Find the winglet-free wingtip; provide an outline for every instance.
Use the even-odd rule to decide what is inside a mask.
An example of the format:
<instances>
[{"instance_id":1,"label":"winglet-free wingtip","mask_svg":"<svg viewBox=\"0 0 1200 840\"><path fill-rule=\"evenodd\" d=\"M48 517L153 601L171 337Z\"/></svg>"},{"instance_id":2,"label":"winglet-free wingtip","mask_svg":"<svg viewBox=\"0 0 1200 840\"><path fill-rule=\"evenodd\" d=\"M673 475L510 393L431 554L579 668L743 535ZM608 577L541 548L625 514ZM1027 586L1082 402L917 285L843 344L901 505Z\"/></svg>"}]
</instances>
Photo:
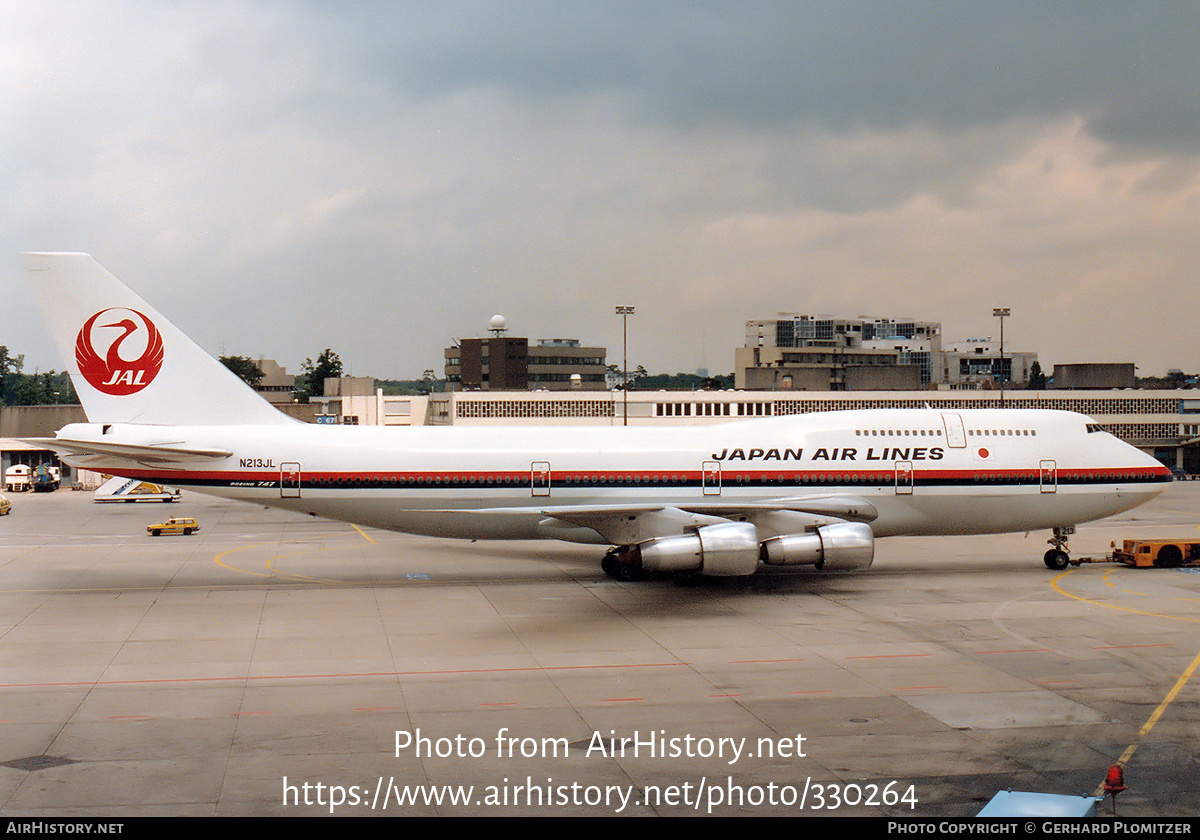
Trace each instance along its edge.
<instances>
[{"instance_id":1,"label":"winglet-free wingtip","mask_svg":"<svg viewBox=\"0 0 1200 840\"><path fill-rule=\"evenodd\" d=\"M91 254L84 252L62 251L31 251L27 252L22 252L21 256L28 258L55 257L84 257L91 258Z\"/></svg>"},{"instance_id":2,"label":"winglet-free wingtip","mask_svg":"<svg viewBox=\"0 0 1200 840\"><path fill-rule=\"evenodd\" d=\"M48 262L53 259L69 258L95 261L89 253L79 252L30 251L32 252L22 252L20 256L27 270L32 271L45 271L50 269Z\"/></svg>"}]
</instances>

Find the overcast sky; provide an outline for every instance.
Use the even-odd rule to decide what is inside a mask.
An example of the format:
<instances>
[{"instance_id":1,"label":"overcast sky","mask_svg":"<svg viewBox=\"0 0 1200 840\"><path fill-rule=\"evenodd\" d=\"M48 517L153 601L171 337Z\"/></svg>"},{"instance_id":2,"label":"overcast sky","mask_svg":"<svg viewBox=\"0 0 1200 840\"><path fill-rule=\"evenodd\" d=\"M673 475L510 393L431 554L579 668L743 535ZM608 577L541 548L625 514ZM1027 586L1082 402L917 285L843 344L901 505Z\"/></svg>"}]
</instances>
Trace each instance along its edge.
<instances>
[{"instance_id":1,"label":"overcast sky","mask_svg":"<svg viewBox=\"0 0 1200 840\"><path fill-rule=\"evenodd\" d=\"M608 347L610 362L620 362L619 303L638 307L630 323L630 363L656 371L730 370L747 321L783 311L941 320L945 339L999 335L992 307L1007 306L1006 349L1037 351L1043 363L1132 360L1143 374L1200 369L1200 6L1195 2L662 2L160 2L0 0L0 268L5 278L0 343L26 355L26 370L64 367L45 336L16 255L23 250L87 250L213 353L273 357L291 370L331 346L353 374L402 379L443 368L442 349L455 338L482 336L493 313L505 314L513 335L574 338Z\"/></svg>"}]
</instances>

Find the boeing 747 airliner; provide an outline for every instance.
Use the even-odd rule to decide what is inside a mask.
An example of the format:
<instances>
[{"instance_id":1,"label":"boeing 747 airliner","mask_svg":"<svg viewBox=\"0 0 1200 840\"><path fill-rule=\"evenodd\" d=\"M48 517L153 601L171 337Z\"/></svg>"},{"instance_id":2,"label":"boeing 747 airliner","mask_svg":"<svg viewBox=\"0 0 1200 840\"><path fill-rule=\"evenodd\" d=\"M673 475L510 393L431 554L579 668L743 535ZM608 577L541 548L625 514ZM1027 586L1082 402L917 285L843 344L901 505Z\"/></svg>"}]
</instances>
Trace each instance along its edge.
<instances>
[{"instance_id":1,"label":"boeing 747 airliner","mask_svg":"<svg viewBox=\"0 0 1200 840\"><path fill-rule=\"evenodd\" d=\"M479 539L555 539L611 546L601 565L611 576L628 581L650 571L746 576L765 566L855 569L871 565L875 538L896 535L975 534L1054 529L1046 566L1067 567L1066 537L1074 525L1127 510L1159 494L1171 479L1170 470L1081 414L1039 410L857 410L749 420L702 427L563 427L507 428L322 426L301 423L281 414L87 254L39 253L24 256L90 422L68 425L43 442L71 465L368 526L426 535Z\"/></svg>"}]
</instances>

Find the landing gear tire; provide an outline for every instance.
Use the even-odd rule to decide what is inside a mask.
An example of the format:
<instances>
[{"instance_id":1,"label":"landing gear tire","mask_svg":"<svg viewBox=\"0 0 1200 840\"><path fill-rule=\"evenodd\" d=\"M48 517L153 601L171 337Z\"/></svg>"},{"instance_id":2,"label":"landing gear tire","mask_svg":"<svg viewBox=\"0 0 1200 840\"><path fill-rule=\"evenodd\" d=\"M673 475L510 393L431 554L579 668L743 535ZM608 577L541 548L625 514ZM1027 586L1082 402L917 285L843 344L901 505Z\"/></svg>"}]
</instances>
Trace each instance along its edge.
<instances>
[{"instance_id":1,"label":"landing gear tire","mask_svg":"<svg viewBox=\"0 0 1200 840\"><path fill-rule=\"evenodd\" d=\"M1069 565L1069 556L1063 551L1056 549L1051 549L1045 553L1044 558L1045 565L1050 569L1055 570L1065 570Z\"/></svg>"},{"instance_id":2,"label":"landing gear tire","mask_svg":"<svg viewBox=\"0 0 1200 840\"><path fill-rule=\"evenodd\" d=\"M1052 547L1044 556L1045 565L1050 569L1060 571L1066 569L1070 563L1068 540L1070 536L1075 533L1075 525L1063 525L1052 528L1053 537L1047 541Z\"/></svg>"},{"instance_id":3,"label":"landing gear tire","mask_svg":"<svg viewBox=\"0 0 1200 840\"><path fill-rule=\"evenodd\" d=\"M618 564L610 552L602 560L601 567L605 574L611 578L617 578L617 568Z\"/></svg>"}]
</instances>

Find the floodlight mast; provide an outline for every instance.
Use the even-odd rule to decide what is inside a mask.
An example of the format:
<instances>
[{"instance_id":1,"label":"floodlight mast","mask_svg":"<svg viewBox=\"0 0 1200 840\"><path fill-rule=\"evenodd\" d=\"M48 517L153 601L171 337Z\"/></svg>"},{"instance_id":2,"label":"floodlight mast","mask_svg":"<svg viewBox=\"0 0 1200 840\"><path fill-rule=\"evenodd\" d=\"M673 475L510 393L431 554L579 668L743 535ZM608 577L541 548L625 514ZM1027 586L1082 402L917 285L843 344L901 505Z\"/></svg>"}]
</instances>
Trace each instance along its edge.
<instances>
[{"instance_id":1,"label":"floodlight mast","mask_svg":"<svg viewBox=\"0 0 1200 840\"><path fill-rule=\"evenodd\" d=\"M1000 390L1000 407L1004 406L1004 382L1005 378L1004 367L1004 318L1010 316L1010 308L1006 307L998 307L993 309L993 316L1000 318L1000 364L999 368Z\"/></svg>"},{"instance_id":2,"label":"floodlight mast","mask_svg":"<svg viewBox=\"0 0 1200 840\"><path fill-rule=\"evenodd\" d=\"M628 386L629 382L628 371L627 336L627 322L628 316L635 314L635 306L617 305L615 308L615 314L622 316L623 322L623 363L624 367L623 378L624 401L623 410L623 425L628 426Z\"/></svg>"}]
</instances>

